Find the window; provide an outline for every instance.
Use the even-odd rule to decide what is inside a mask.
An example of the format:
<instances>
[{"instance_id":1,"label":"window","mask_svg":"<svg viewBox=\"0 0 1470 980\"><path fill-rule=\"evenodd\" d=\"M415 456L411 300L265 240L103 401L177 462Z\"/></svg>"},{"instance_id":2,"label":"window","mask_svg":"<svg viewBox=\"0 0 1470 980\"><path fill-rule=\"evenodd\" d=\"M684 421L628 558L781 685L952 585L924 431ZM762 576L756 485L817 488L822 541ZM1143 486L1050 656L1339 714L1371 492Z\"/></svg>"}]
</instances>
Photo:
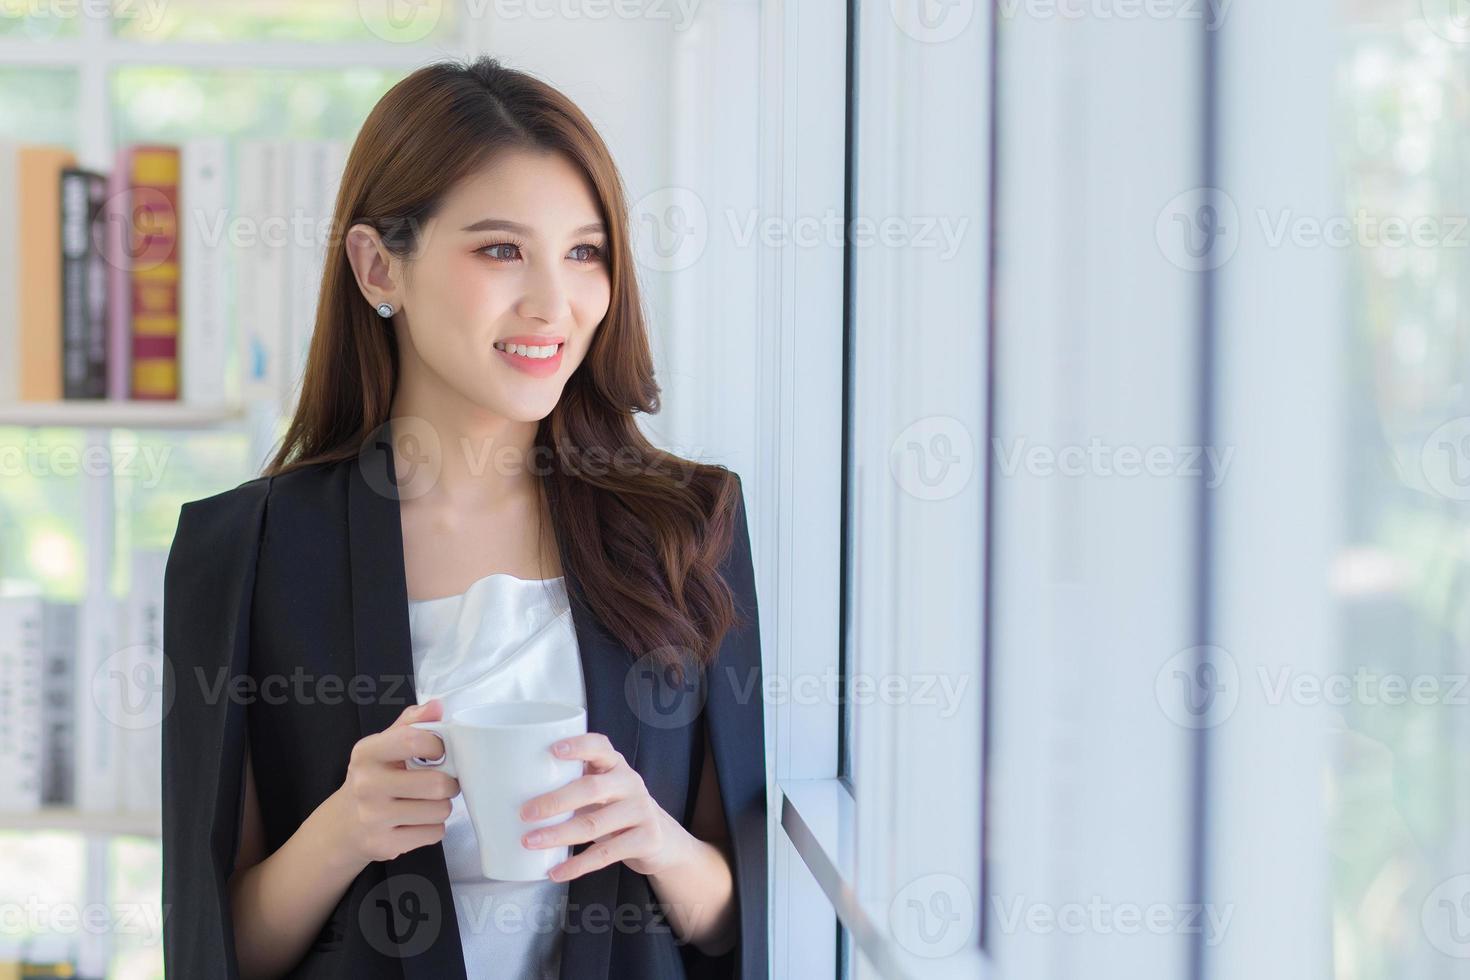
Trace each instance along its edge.
<instances>
[{"instance_id":1,"label":"window","mask_svg":"<svg viewBox=\"0 0 1470 980\"><path fill-rule=\"evenodd\" d=\"M1322 690L1330 763L1326 783L1333 963L1337 980L1372 980L1433 975L1433 963L1450 972L1469 950L1463 929L1469 797L1459 749L1465 742L1466 621L1463 614L1466 435L1470 432L1470 390L1466 386L1466 256L1470 254L1465 135L1470 119L1470 31L1450 16L1453 4L1334 4L1343 44L1336 52L1334 133L1343 175L1337 213L1355 219L1343 250L1343 358L1338 374L1349 407L1338 421L1343 450L1337 473L1344 497L1333 577L1340 641L1329 677L1343 680Z\"/></svg>"},{"instance_id":2,"label":"window","mask_svg":"<svg viewBox=\"0 0 1470 980\"><path fill-rule=\"evenodd\" d=\"M778 761L784 866L778 864L776 920L792 938L775 975L927 975L931 969L973 970L980 964L983 636L986 476L980 452L985 442L989 287L989 22L978 10L955 4L935 20L904 16L904 5L859 2L818 5L783 24L800 45L801 76L784 80L802 140L794 152L801 179L780 213L790 221L841 213L844 235L818 277L800 277L800 300L822 313L794 325L808 348L827 351L823 368L802 370L802 384L844 411L792 409L814 473L793 467L798 487L820 488L843 522L838 540L803 532L784 544L798 555L826 556L827 570L812 588L818 599L842 598L822 645L782 643L778 667L796 705L780 718L804 733L814 725L815 742ZM817 704L803 705L797 685L814 677L841 678ZM815 475L832 445L842 450L838 487ZM842 927L830 952L822 937L834 911ZM830 107L840 100L848 107L842 126Z\"/></svg>"}]
</instances>

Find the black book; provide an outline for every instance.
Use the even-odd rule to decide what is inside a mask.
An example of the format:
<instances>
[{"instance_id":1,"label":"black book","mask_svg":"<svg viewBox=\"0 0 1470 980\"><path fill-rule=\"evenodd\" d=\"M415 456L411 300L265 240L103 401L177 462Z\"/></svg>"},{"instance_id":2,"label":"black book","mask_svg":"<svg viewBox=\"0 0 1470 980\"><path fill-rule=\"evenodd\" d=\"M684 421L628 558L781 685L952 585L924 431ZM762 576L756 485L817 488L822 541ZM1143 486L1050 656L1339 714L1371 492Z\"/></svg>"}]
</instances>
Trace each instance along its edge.
<instances>
[{"instance_id":1,"label":"black book","mask_svg":"<svg viewBox=\"0 0 1470 980\"><path fill-rule=\"evenodd\" d=\"M105 398L107 378L107 272L106 257L101 248L99 219L106 198L107 180L104 174L78 168L64 168L61 173L61 221L62 345L63 397L67 399Z\"/></svg>"}]
</instances>

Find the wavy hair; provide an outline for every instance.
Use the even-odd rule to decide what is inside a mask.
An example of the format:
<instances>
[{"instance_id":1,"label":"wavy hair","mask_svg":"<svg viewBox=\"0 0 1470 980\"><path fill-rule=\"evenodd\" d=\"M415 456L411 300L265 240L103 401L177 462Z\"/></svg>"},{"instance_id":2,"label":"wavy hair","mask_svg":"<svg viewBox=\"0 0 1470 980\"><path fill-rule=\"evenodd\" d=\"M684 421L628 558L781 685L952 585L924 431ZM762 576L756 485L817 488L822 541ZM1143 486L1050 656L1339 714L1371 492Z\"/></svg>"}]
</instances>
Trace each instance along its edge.
<instances>
[{"instance_id":1,"label":"wavy hair","mask_svg":"<svg viewBox=\"0 0 1470 980\"><path fill-rule=\"evenodd\" d=\"M361 295L339 235L358 222L375 228L393 255L412 258L422 229L452 187L508 148L560 152L582 169L594 190L606 229L611 292L608 312L553 411L539 423L532 454L552 463L537 470L539 490L552 522L558 556L597 620L635 655L667 664L710 663L739 615L721 570L732 544L739 480L725 467L694 462L657 449L640 432L633 415L659 411L659 396L631 251L625 193L610 152L583 112L561 92L533 76L483 56L469 62L445 61L421 67L391 87L368 116L350 152L337 196L309 351L294 416L265 475L351 459L388 419L398 376L399 354L391 322L378 317Z\"/></svg>"}]
</instances>

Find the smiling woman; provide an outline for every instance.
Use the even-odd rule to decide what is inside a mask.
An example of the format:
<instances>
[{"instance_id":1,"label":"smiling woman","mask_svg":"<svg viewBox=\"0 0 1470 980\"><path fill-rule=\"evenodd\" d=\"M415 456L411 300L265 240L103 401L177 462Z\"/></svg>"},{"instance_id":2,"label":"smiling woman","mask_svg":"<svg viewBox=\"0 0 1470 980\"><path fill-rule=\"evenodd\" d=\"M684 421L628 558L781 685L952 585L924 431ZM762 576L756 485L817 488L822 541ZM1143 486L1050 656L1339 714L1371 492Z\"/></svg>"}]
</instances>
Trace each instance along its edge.
<instances>
[{"instance_id":1,"label":"smiling woman","mask_svg":"<svg viewBox=\"0 0 1470 980\"><path fill-rule=\"evenodd\" d=\"M469 403L498 408L517 421L535 421L550 414L565 382L586 356L593 335L609 310L612 274L605 257L607 247L599 200L583 170L561 151L523 144L500 150L456 183L425 221L411 260L394 252L370 223L356 223L347 231L347 254L362 292L374 305L387 301L393 308L402 382L419 389L426 378L435 388L446 386ZM523 383L503 366L535 379L557 379L560 383Z\"/></svg>"},{"instance_id":2,"label":"smiling woman","mask_svg":"<svg viewBox=\"0 0 1470 980\"><path fill-rule=\"evenodd\" d=\"M581 111L548 84L484 58L421 68L390 90L367 119L347 162L334 217L342 245L328 252L300 399L280 449L262 477L182 508L165 586L165 651L174 670L165 698L163 824L166 967L181 977L453 977L766 977L765 745L757 606L743 491L735 473L659 451L639 432L634 413L658 411L658 394L629 246L622 186L606 146ZM587 732L541 750L582 765L583 775L520 800L524 849L568 846L571 854L534 883L486 878L459 782L513 784L551 759L504 759L496 770L426 771L417 763L447 756L439 736L412 723L436 722L476 705L547 700L584 708Z\"/></svg>"}]
</instances>

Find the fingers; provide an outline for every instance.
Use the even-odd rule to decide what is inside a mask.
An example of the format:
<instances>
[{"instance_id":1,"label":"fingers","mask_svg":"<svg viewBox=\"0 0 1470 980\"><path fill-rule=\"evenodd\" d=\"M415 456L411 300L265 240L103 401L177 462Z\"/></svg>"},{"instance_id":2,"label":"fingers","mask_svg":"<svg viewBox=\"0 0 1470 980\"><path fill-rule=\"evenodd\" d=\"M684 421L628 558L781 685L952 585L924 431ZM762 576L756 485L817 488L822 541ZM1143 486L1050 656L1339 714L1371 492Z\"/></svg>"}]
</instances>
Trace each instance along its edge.
<instances>
[{"instance_id":1,"label":"fingers","mask_svg":"<svg viewBox=\"0 0 1470 980\"><path fill-rule=\"evenodd\" d=\"M641 784L641 777L630 767L624 766L612 771L587 774L556 790L533 798L522 805L520 812L521 819L529 821L547 818L583 807L610 803L636 794Z\"/></svg>"},{"instance_id":2,"label":"fingers","mask_svg":"<svg viewBox=\"0 0 1470 980\"><path fill-rule=\"evenodd\" d=\"M447 803L460 793L460 787L457 779L435 770L385 770L364 775L350 784L351 797L361 804L373 807L387 806L397 801Z\"/></svg>"},{"instance_id":3,"label":"fingers","mask_svg":"<svg viewBox=\"0 0 1470 980\"><path fill-rule=\"evenodd\" d=\"M407 706L393 723L388 730L408 725L413 722L442 720L442 713L443 705L440 699L434 698L422 704L414 704Z\"/></svg>"},{"instance_id":4,"label":"fingers","mask_svg":"<svg viewBox=\"0 0 1470 980\"><path fill-rule=\"evenodd\" d=\"M572 879L641 853L647 850L652 831L647 824L641 824L594 843L551 870L550 874L553 880L562 881Z\"/></svg>"},{"instance_id":5,"label":"fingers","mask_svg":"<svg viewBox=\"0 0 1470 980\"><path fill-rule=\"evenodd\" d=\"M452 812L452 805L449 799L397 799L389 802L384 810L389 826L396 827L413 826L444 823Z\"/></svg>"},{"instance_id":6,"label":"fingers","mask_svg":"<svg viewBox=\"0 0 1470 980\"><path fill-rule=\"evenodd\" d=\"M638 793L643 788L641 777L614 748L606 736L600 733L590 733L559 740L552 748L553 753L564 759L580 759L585 761L588 773L558 790L527 800L519 814L523 820L534 820L549 817L587 805L606 803Z\"/></svg>"},{"instance_id":7,"label":"fingers","mask_svg":"<svg viewBox=\"0 0 1470 980\"><path fill-rule=\"evenodd\" d=\"M444 755L444 742L435 733L396 723L383 732L363 738L354 746L354 760L396 765L400 769L409 758L422 758L428 760L437 760Z\"/></svg>"},{"instance_id":8,"label":"fingers","mask_svg":"<svg viewBox=\"0 0 1470 980\"><path fill-rule=\"evenodd\" d=\"M394 828L389 835L395 855L439 842L444 838L445 826L443 822Z\"/></svg>"},{"instance_id":9,"label":"fingers","mask_svg":"<svg viewBox=\"0 0 1470 980\"><path fill-rule=\"evenodd\" d=\"M374 787L390 798L429 800L451 799L462 791L458 780L439 770L405 770L388 769L381 774L381 781Z\"/></svg>"},{"instance_id":10,"label":"fingers","mask_svg":"<svg viewBox=\"0 0 1470 980\"><path fill-rule=\"evenodd\" d=\"M563 823L530 831L521 838L524 845L532 849L576 844L596 840L636 825L651 817L650 801L647 797L640 799L624 799L602 807L594 807L573 816Z\"/></svg>"},{"instance_id":11,"label":"fingers","mask_svg":"<svg viewBox=\"0 0 1470 980\"><path fill-rule=\"evenodd\" d=\"M452 809L452 798L460 793L458 780L437 769L408 769L404 761L415 756L434 760L444 754L443 743L435 733L412 727L413 722L442 720L443 703L433 698L422 705L409 705L387 729L360 739L353 747L341 795L334 794L332 799L341 801L332 812L343 815L348 838L354 842L354 851L368 861L389 860L405 852L441 841Z\"/></svg>"},{"instance_id":12,"label":"fingers","mask_svg":"<svg viewBox=\"0 0 1470 980\"><path fill-rule=\"evenodd\" d=\"M350 771L354 777L349 781L355 796L364 799L450 799L461 792L458 779L438 769L408 769L400 764L386 763L369 758L365 766L362 758L355 758Z\"/></svg>"},{"instance_id":13,"label":"fingers","mask_svg":"<svg viewBox=\"0 0 1470 980\"><path fill-rule=\"evenodd\" d=\"M558 758L586 760L593 771L601 772L613 769L625 762L622 756L612 745L609 739L602 733L593 732L560 739L555 745L565 744L567 748L561 752L553 745L553 752Z\"/></svg>"}]
</instances>

